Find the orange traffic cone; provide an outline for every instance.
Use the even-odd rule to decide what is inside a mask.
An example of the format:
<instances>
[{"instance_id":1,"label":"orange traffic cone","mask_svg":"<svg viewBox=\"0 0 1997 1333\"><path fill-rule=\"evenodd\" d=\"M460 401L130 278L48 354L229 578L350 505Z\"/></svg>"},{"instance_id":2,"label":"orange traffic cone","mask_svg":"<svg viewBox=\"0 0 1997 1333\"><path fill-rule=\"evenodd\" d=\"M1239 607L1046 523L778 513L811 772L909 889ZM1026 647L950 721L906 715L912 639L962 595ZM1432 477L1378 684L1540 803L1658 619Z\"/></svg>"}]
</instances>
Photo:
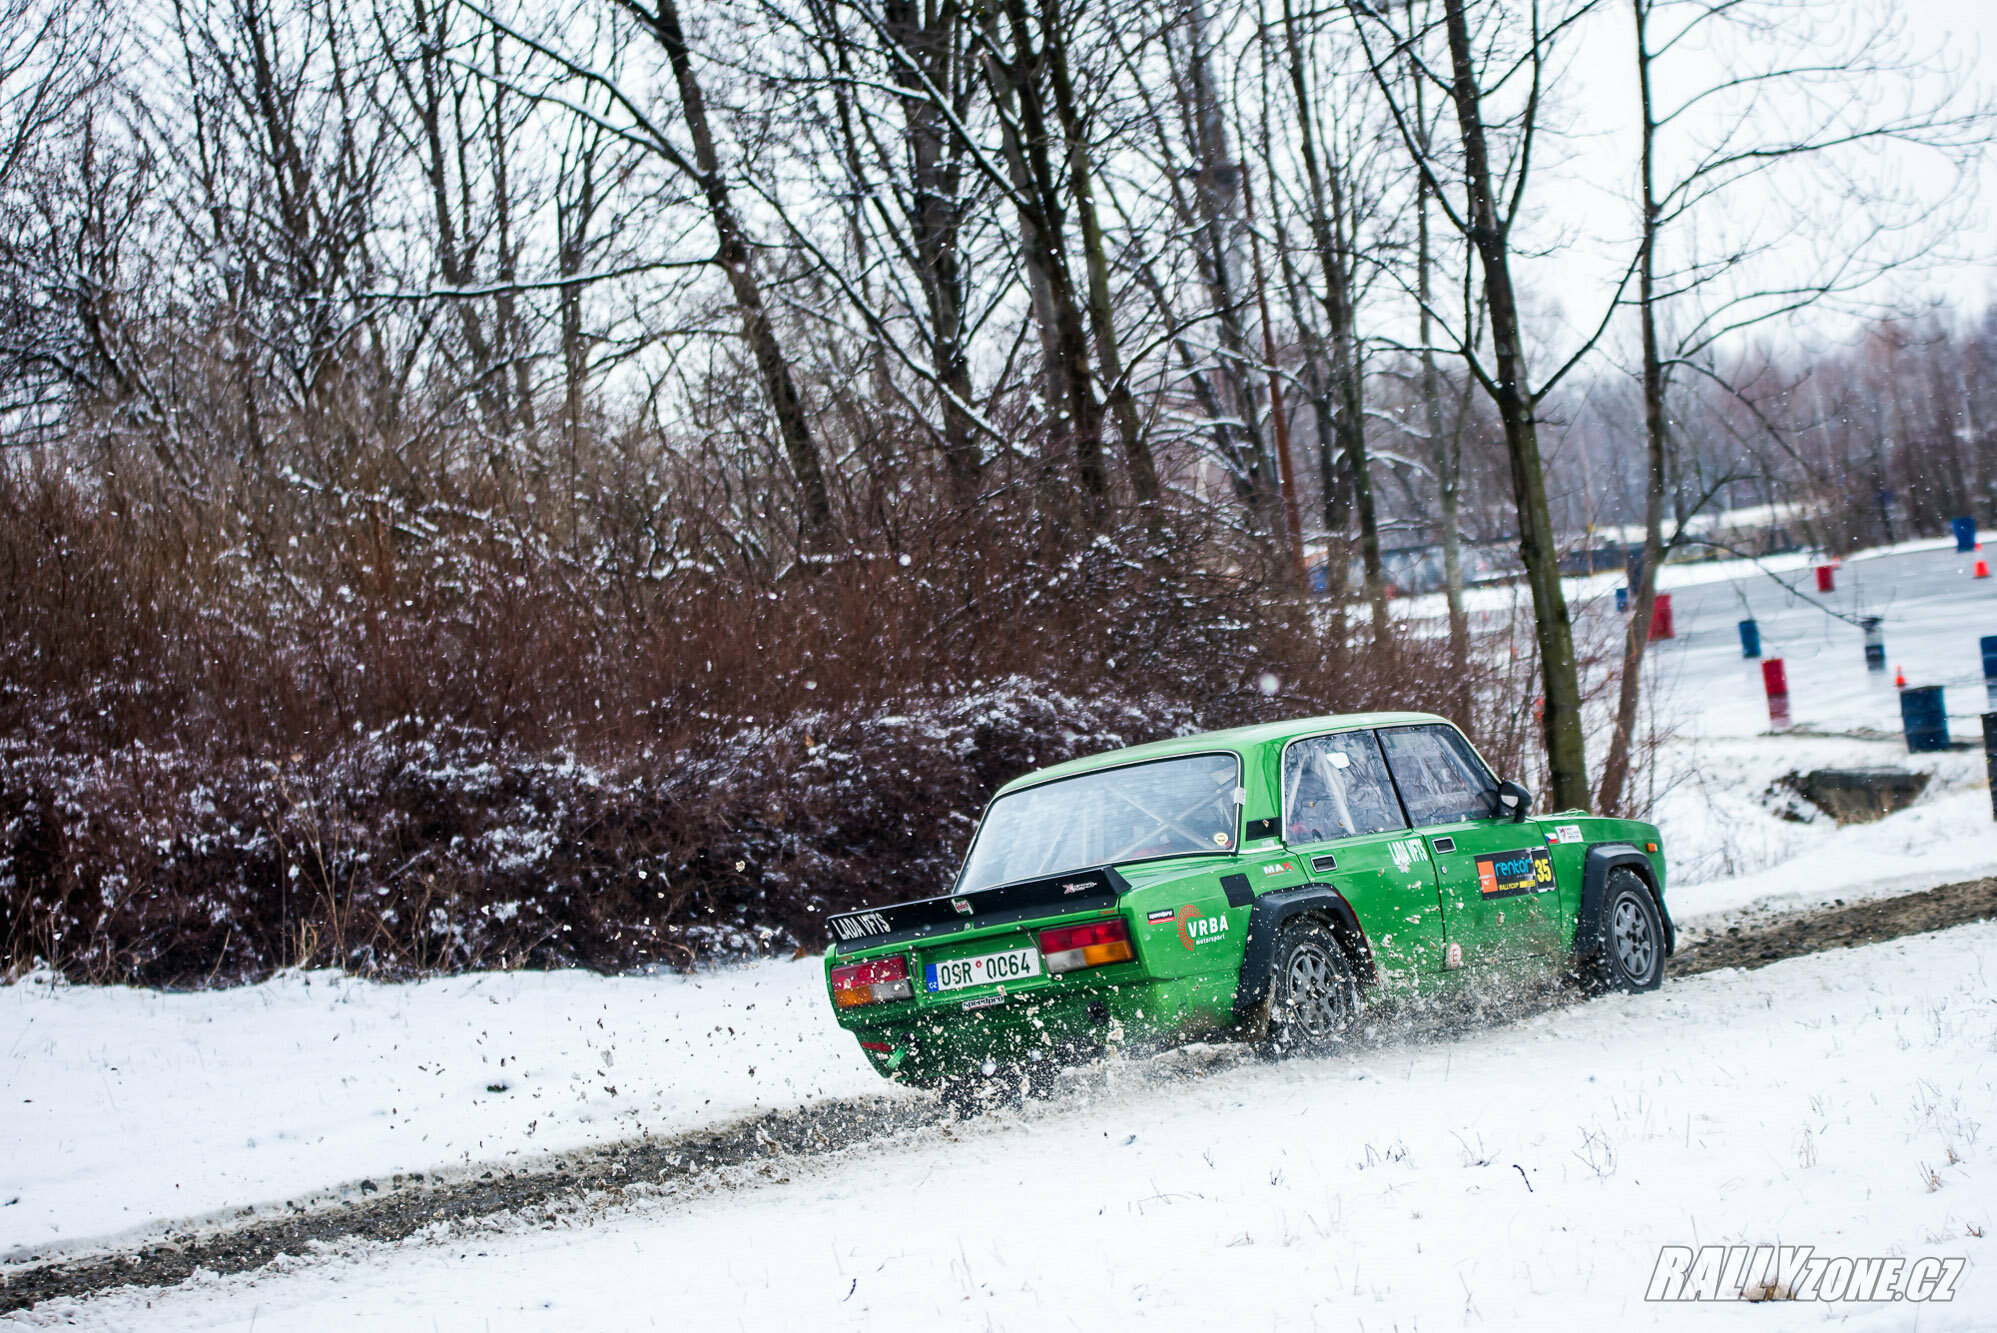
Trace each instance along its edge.
<instances>
[{"instance_id":1,"label":"orange traffic cone","mask_svg":"<svg viewBox=\"0 0 1997 1333\"><path fill-rule=\"evenodd\" d=\"M1907 681L1904 673L1904 669L1900 665L1896 664L1895 686L1899 689L1903 689L1907 687Z\"/></svg>"},{"instance_id":2,"label":"orange traffic cone","mask_svg":"<svg viewBox=\"0 0 1997 1333\"><path fill-rule=\"evenodd\" d=\"M1975 563L1973 575L1974 579L1986 579L1990 577L1989 567L1986 559L1979 557Z\"/></svg>"}]
</instances>

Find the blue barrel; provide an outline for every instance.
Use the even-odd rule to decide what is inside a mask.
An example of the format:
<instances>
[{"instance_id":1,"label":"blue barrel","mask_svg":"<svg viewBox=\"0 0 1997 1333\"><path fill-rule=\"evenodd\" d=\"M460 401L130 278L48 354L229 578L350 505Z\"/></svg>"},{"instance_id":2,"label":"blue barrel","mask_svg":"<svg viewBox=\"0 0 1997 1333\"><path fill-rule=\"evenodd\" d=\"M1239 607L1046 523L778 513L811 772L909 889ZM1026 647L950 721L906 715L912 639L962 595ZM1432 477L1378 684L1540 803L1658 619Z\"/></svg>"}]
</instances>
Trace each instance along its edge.
<instances>
[{"instance_id":1,"label":"blue barrel","mask_svg":"<svg viewBox=\"0 0 1997 1333\"><path fill-rule=\"evenodd\" d=\"M1977 538L1977 526L1974 517L1958 517L1952 521L1952 529L1957 545L1957 551L1961 553L1971 552L1975 549Z\"/></svg>"},{"instance_id":2,"label":"blue barrel","mask_svg":"<svg viewBox=\"0 0 1997 1333\"><path fill-rule=\"evenodd\" d=\"M1997 679L1997 635L1981 637L1980 646L1984 677L1988 680Z\"/></svg>"},{"instance_id":3,"label":"blue barrel","mask_svg":"<svg viewBox=\"0 0 1997 1333\"><path fill-rule=\"evenodd\" d=\"M1910 753L1946 750L1950 746L1942 686L1926 686L1909 688L1901 692L1900 698L1905 738Z\"/></svg>"},{"instance_id":4,"label":"blue barrel","mask_svg":"<svg viewBox=\"0 0 1997 1333\"><path fill-rule=\"evenodd\" d=\"M1615 590L1615 598L1616 610L1620 613L1628 613L1630 606L1630 595L1628 587L1619 586Z\"/></svg>"},{"instance_id":5,"label":"blue barrel","mask_svg":"<svg viewBox=\"0 0 1997 1333\"><path fill-rule=\"evenodd\" d=\"M1738 622L1738 627L1743 656L1747 659L1755 659L1761 657L1761 642L1757 622L1753 619L1745 619Z\"/></svg>"}]
</instances>

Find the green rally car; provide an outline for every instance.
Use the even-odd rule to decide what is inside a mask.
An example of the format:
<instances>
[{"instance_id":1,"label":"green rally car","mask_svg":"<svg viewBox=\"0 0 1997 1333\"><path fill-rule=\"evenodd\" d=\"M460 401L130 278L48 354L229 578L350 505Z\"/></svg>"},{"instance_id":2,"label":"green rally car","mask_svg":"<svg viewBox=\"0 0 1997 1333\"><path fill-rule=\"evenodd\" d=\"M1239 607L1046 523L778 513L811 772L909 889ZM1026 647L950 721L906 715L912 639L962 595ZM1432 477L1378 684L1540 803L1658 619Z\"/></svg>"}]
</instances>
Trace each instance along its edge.
<instances>
[{"instance_id":1,"label":"green rally car","mask_svg":"<svg viewBox=\"0 0 1997 1333\"><path fill-rule=\"evenodd\" d=\"M1369 991L1425 993L1502 971L1561 968L1595 989L1652 990L1674 945L1659 832L1652 824L1569 812L1532 818L1525 788L1499 780L1454 725L1429 713L1379 713L1315 718L1172 739L1068 762L1014 779L991 800L950 893L828 916L827 986L838 1017L883 1074L925 1086L1141 1040L1243 1035L1285 1051L1335 1038Z\"/></svg>"}]
</instances>

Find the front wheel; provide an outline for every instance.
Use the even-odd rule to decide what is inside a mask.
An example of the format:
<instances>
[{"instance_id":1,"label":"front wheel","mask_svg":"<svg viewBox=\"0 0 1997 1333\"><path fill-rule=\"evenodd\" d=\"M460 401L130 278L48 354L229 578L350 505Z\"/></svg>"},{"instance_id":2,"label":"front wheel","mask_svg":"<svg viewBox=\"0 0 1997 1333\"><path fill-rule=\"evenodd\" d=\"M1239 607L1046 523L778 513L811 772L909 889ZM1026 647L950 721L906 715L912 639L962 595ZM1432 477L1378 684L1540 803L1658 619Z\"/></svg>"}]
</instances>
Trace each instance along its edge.
<instances>
[{"instance_id":1,"label":"front wheel","mask_svg":"<svg viewBox=\"0 0 1997 1333\"><path fill-rule=\"evenodd\" d=\"M1268 1021L1263 1046L1272 1056L1323 1049L1336 1043L1350 1029L1359 1008L1358 980L1350 961L1327 927L1314 920L1298 918L1284 924L1277 938L1268 1002Z\"/></svg>"},{"instance_id":2,"label":"front wheel","mask_svg":"<svg viewBox=\"0 0 1997 1333\"><path fill-rule=\"evenodd\" d=\"M1618 869L1611 872L1606 883L1599 940L1583 975L1591 990L1633 993L1654 990L1661 984L1664 968L1664 940L1661 917L1648 887L1634 871Z\"/></svg>"}]
</instances>

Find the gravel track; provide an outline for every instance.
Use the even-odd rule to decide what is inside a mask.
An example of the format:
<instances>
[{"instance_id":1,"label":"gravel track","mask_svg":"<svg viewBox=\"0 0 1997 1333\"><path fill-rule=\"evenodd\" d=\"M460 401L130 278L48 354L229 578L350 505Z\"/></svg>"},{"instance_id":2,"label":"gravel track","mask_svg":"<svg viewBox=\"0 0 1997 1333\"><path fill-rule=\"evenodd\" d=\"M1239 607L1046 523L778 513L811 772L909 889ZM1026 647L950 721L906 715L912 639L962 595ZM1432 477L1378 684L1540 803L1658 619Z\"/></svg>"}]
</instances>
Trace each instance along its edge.
<instances>
[{"instance_id":1,"label":"gravel track","mask_svg":"<svg viewBox=\"0 0 1997 1333\"><path fill-rule=\"evenodd\" d=\"M750 1183L779 1173L784 1162L820 1158L893 1135L942 1125L954 1113L931 1099L882 1096L827 1101L801 1110L772 1113L668 1139L649 1139L552 1157L530 1169L491 1169L475 1174L394 1180L385 1191L365 1182L341 1201L199 1230L175 1233L116 1252L0 1266L0 1313L24 1310L50 1300L73 1299L120 1286L171 1286L201 1271L225 1275L259 1268L284 1255L308 1255L331 1244L400 1241L430 1227L557 1211L690 1185ZM1685 976L1732 967L1752 969L1789 957L1877 942L1997 917L1997 876L1890 898L1797 912L1702 935L1687 931L1668 969L1671 976ZM1442 1038L1461 1028L1450 1023L1425 1035ZM1209 1068L1234 1062L1222 1055Z\"/></svg>"}]
</instances>

